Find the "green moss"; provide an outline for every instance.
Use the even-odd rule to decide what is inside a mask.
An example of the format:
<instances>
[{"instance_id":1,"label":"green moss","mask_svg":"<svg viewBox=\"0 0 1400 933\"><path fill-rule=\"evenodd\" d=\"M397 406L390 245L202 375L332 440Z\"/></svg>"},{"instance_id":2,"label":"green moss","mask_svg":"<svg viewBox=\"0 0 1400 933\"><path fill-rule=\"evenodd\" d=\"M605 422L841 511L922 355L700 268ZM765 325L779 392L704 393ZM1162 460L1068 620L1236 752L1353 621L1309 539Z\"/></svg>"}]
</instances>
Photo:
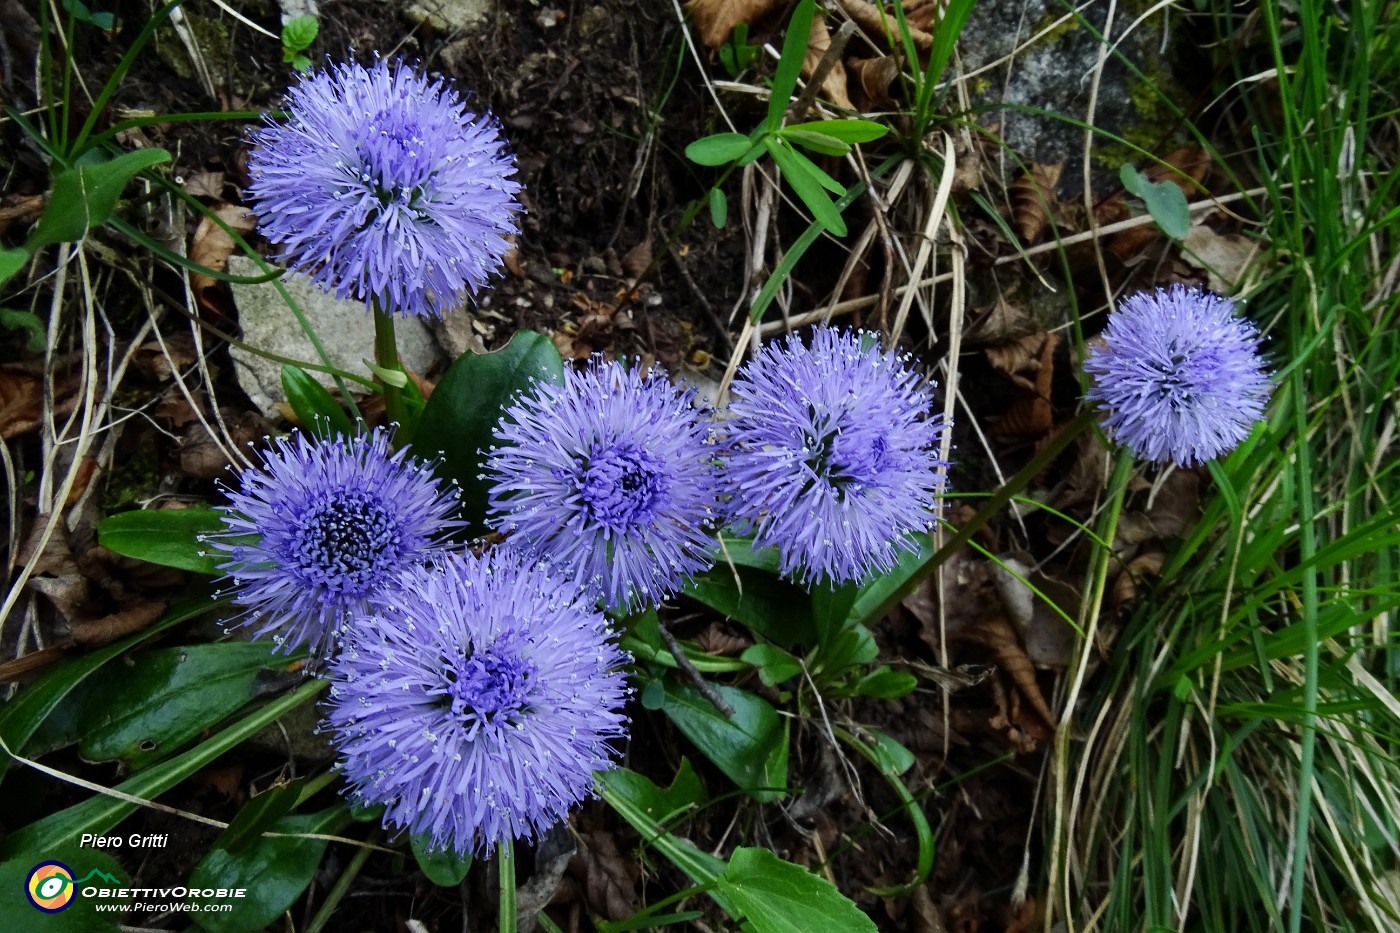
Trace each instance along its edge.
<instances>
[{"instance_id":1,"label":"green moss","mask_svg":"<svg viewBox=\"0 0 1400 933\"><path fill-rule=\"evenodd\" d=\"M1058 41L1070 33L1081 29L1081 24L1078 16L1070 15L1066 21L1055 27L1044 36L1036 40L1040 43L1052 44ZM1039 36L1042 30L1048 29L1058 20L1068 12L1062 8L1057 6L1046 11L1036 23L1032 25L1027 36L1032 37Z\"/></svg>"},{"instance_id":2,"label":"green moss","mask_svg":"<svg viewBox=\"0 0 1400 933\"><path fill-rule=\"evenodd\" d=\"M232 56L231 38L228 29L222 21L187 12L183 15L210 71L216 75L225 69ZM179 78L192 82L196 77L188 49L173 26L165 24L156 30L153 43L157 55Z\"/></svg>"},{"instance_id":3,"label":"green moss","mask_svg":"<svg viewBox=\"0 0 1400 933\"><path fill-rule=\"evenodd\" d=\"M1149 79L1130 75L1124 85L1138 120L1123 127L1120 135L1129 142L1148 152L1160 155L1165 144L1179 128L1179 119L1163 98L1175 93L1175 87L1164 87L1159 94ZM1142 157L1138 152L1127 146L1100 137L1095 143L1092 155L1093 162L1108 168L1116 168L1125 162L1138 162Z\"/></svg>"},{"instance_id":4,"label":"green moss","mask_svg":"<svg viewBox=\"0 0 1400 933\"><path fill-rule=\"evenodd\" d=\"M148 498L159 483L159 465L155 443L139 443L129 456L124 458L114 458L108 478L105 505L109 514L138 507L141 501Z\"/></svg>"}]
</instances>

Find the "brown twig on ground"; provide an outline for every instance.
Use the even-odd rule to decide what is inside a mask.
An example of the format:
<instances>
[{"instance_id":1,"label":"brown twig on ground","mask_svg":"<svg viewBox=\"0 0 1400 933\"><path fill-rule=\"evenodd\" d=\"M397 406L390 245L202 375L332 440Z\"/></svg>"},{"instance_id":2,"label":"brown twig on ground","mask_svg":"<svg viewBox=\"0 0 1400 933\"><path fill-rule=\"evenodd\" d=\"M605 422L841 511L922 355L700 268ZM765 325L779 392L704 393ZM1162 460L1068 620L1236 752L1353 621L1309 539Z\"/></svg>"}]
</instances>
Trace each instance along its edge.
<instances>
[{"instance_id":1,"label":"brown twig on ground","mask_svg":"<svg viewBox=\"0 0 1400 933\"><path fill-rule=\"evenodd\" d=\"M666 644L678 666L688 677L697 690L728 719L734 719L735 710L717 694L685 654L675 637L668 630L664 622L658 621L658 629L662 639Z\"/></svg>"}]
</instances>

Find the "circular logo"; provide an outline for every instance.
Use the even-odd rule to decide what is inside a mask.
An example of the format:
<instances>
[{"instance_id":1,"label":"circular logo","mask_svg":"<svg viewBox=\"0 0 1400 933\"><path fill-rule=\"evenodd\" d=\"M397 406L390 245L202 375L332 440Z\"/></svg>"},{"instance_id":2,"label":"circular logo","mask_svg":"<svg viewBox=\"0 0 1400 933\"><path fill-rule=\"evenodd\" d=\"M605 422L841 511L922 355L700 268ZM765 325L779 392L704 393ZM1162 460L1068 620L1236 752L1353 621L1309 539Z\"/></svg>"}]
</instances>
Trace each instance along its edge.
<instances>
[{"instance_id":1,"label":"circular logo","mask_svg":"<svg viewBox=\"0 0 1400 933\"><path fill-rule=\"evenodd\" d=\"M56 861L48 861L36 865L28 875L26 883L26 894L31 904L38 910L49 913L57 913L69 907L74 899L75 889L72 872L67 865Z\"/></svg>"}]
</instances>

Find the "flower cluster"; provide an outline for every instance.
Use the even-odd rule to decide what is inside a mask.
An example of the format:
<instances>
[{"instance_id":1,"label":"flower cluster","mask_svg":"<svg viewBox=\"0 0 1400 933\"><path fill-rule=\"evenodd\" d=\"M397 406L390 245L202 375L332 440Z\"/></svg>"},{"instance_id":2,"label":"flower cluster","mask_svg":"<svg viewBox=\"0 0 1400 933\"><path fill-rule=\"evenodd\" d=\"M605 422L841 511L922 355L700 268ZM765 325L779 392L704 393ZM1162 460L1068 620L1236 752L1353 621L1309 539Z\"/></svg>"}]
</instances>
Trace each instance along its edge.
<instances>
[{"instance_id":1,"label":"flower cluster","mask_svg":"<svg viewBox=\"0 0 1400 933\"><path fill-rule=\"evenodd\" d=\"M896 353L881 350L877 335L819 328L807 346L794 334L781 344L770 344L743 368L734 384L728 427L731 452L727 479L732 498L729 515L742 531L753 530L755 548L777 547L782 574L810 583L843 584L892 567L901 549L916 546L911 533L928 528L949 467L934 451L946 429L941 416L930 416L931 398L928 386Z\"/></svg>"},{"instance_id":2,"label":"flower cluster","mask_svg":"<svg viewBox=\"0 0 1400 933\"><path fill-rule=\"evenodd\" d=\"M1234 304L1227 298L1180 286L1130 296L1110 318L1103 336L1104 346L1092 349L1083 366L1095 379L1088 397L1110 410L1104 425L1116 440L1144 459L1192 466L1226 453L1244 440L1262 415L1270 393L1270 381L1259 351L1260 338L1252 324L1235 316Z\"/></svg>"},{"instance_id":3,"label":"flower cluster","mask_svg":"<svg viewBox=\"0 0 1400 933\"><path fill-rule=\"evenodd\" d=\"M353 798L363 805L385 804L385 823L430 837L430 848L479 853L517 837L529 839L565 817L575 803L592 793L592 773L612 766L611 742L626 732L620 709L628 693L620 668L627 658L609 639L606 620L584 595L506 549L485 558L451 555L432 567L406 572L395 599L383 601L349 633L334 665L328 719Z\"/></svg>"},{"instance_id":4,"label":"flower cluster","mask_svg":"<svg viewBox=\"0 0 1400 933\"><path fill-rule=\"evenodd\" d=\"M223 510L226 532L207 537L206 542L224 554L218 568L233 582L234 604L244 610L234 625L252 625L256 637L271 636L285 652L305 645L317 661L327 653L343 620L365 611L371 599L385 590L400 573L439 554L446 537L464 524L457 517L457 491L437 479L430 464L391 449L391 433L378 429L333 443L318 443L302 434L276 439L261 455L260 468L244 469Z\"/></svg>"},{"instance_id":5,"label":"flower cluster","mask_svg":"<svg viewBox=\"0 0 1400 933\"><path fill-rule=\"evenodd\" d=\"M711 527L717 514L720 485L716 470L716 450L708 441L709 429L695 405L694 392L675 387L659 374L645 379L639 369L616 362L597 362L584 372L566 371L563 385L537 384L533 392L509 409L497 432L499 442L487 462L493 528L513 534L512 541L566 569L574 579L598 585L608 608L627 612L659 602L713 563Z\"/></svg>"},{"instance_id":6,"label":"flower cluster","mask_svg":"<svg viewBox=\"0 0 1400 933\"><path fill-rule=\"evenodd\" d=\"M442 80L429 80L407 65L380 62L368 69L352 61L308 77L289 91L286 122L271 123L253 135L249 194L256 203L262 232L281 249L278 257L339 297L352 296L386 312L410 317L440 316L480 289L502 262L518 209L513 163L491 118L471 114L453 87Z\"/></svg>"}]
</instances>

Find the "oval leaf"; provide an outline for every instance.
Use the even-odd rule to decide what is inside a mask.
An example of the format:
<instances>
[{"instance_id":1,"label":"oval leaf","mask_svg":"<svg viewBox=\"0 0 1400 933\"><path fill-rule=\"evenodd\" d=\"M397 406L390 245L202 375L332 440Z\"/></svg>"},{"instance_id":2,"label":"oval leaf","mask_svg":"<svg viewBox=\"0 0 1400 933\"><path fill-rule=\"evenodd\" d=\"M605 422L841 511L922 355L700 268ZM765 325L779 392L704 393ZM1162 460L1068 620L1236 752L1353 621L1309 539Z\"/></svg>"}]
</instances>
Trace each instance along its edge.
<instances>
[{"instance_id":1,"label":"oval leaf","mask_svg":"<svg viewBox=\"0 0 1400 933\"><path fill-rule=\"evenodd\" d=\"M785 135L796 131L817 133L835 140L850 144L869 142L884 137L888 132L888 127L871 121L855 119L815 121L788 125L784 130Z\"/></svg>"},{"instance_id":2,"label":"oval leaf","mask_svg":"<svg viewBox=\"0 0 1400 933\"><path fill-rule=\"evenodd\" d=\"M221 512L214 509L133 510L111 516L98 525L98 543L113 552L155 564L212 575L219 574L216 553L201 541L201 536L226 530Z\"/></svg>"},{"instance_id":3,"label":"oval leaf","mask_svg":"<svg viewBox=\"0 0 1400 933\"><path fill-rule=\"evenodd\" d=\"M414 446L419 454L430 457L440 452L444 460L438 471L444 478L455 479L461 488L465 517L476 524L475 532L485 532L484 522L489 484L481 478L486 451L494 442L495 429L507 406L539 380L561 385L563 379L563 359L547 336L522 330L503 348L487 355L465 354L452 364L430 396L418 425Z\"/></svg>"},{"instance_id":4,"label":"oval leaf","mask_svg":"<svg viewBox=\"0 0 1400 933\"><path fill-rule=\"evenodd\" d=\"M725 685L711 684L712 689L735 711L732 718L726 717L692 685L667 682L665 713L687 738L742 789L758 802L770 802L783 797L787 774L787 731L773 707L765 700L749 692Z\"/></svg>"},{"instance_id":5,"label":"oval leaf","mask_svg":"<svg viewBox=\"0 0 1400 933\"><path fill-rule=\"evenodd\" d=\"M735 161L745 155L754 143L747 135L736 133L719 133L696 140L685 148L685 157L698 164L709 166L718 166Z\"/></svg>"},{"instance_id":6,"label":"oval leaf","mask_svg":"<svg viewBox=\"0 0 1400 933\"><path fill-rule=\"evenodd\" d=\"M1120 171L1120 179L1128 191L1141 199L1149 213L1162 231L1174 239L1182 241L1190 230L1190 213L1186 196L1175 183L1168 181L1155 182L1140 173L1132 165L1124 163Z\"/></svg>"},{"instance_id":7,"label":"oval leaf","mask_svg":"<svg viewBox=\"0 0 1400 933\"><path fill-rule=\"evenodd\" d=\"M284 363L281 372L281 383L289 404L301 425L307 432L323 439L332 435L351 436L355 430L345 411L325 387L303 369Z\"/></svg>"},{"instance_id":8,"label":"oval leaf","mask_svg":"<svg viewBox=\"0 0 1400 933\"><path fill-rule=\"evenodd\" d=\"M457 887L465 879L472 863L471 853L460 855L450 849L429 850L430 837L426 834L418 834L411 837L411 848L416 861L421 871L433 884L444 887Z\"/></svg>"},{"instance_id":9,"label":"oval leaf","mask_svg":"<svg viewBox=\"0 0 1400 933\"><path fill-rule=\"evenodd\" d=\"M709 205L712 224L717 228L723 228L727 219L727 201L723 191L719 187L711 188L709 199Z\"/></svg>"},{"instance_id":10,"label":"oval leaf","mask_svg":"<svg viewBox=\"0 0 1400 933\"><path fill-rule=\"evenodd\" d=\"M240 898L190 898L189 903L199 907L188 915L199 926L214 933L243 933L268 927L296 900L313 880L327 844L327 840L265 836L252 846L237 855L226 849L214 848L203 858L190 875L188 887L203 889L244 889L248 896ZM316 814L287 816L273 824L273 832L333 834L351 821L343 803ZM208 912L202 909L217 904L233 904L232 911Z\"/></svg>"},{"instance_id":11,"label":"oval leaf","mask_svg":"<svg viewBox=\"0 0 1400 933\"><path fill-rule=\"evenodd\" d=\"M66 170L56 176L47 207L25 247L31 254L46 245L81 240L89 228L103 224L112 213L125 186L140 171L171 160L170 153L164 149L152 148L125 153L106 162L78 166Z\"/></svg>"},{"instance_id":12,"label":"oval leaf","mask_svg":"<svg viewBox=\"0 0 1400 933\"><path fill-rule=\"evenodd\" d=\"M717 880L717 886L739 909L747 921L744 929L759 933L809 933L814 930L838 930L858 933L877 930L876 925L858 906L843 895L830 882L800 866L780 859L769 850L760 848L737 848L731 856L724 874Z\"/></svg>"}]
</instances>

